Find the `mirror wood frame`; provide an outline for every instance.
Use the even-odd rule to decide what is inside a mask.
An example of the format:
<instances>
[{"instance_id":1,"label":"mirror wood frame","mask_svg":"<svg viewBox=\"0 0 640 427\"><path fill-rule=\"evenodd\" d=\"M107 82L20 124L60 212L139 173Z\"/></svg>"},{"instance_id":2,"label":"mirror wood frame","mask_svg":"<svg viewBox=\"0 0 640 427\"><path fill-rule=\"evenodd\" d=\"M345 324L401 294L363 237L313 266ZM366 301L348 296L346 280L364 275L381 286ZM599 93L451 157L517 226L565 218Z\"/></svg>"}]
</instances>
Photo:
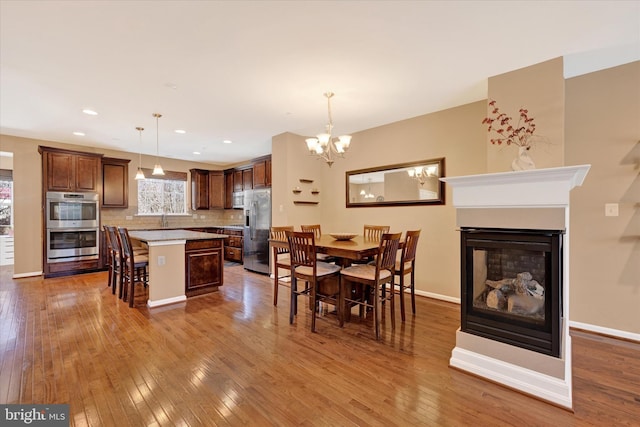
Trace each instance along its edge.
<instances>
[{"instance_id":1,"label":"mirror wood frame","mask_svg":"<svg viewBox=\"0 0 640 427\"><path fill-rule=\"evenodd\" d=\"M346 208L361 207L405 206L418 205L445 205L445 184L438 179L445 176L445 157L437 158L390 165L381 166L349 171L345 171L345 182ZM425 169L431 166L437 166L437 175L429 179L435 178L435 183L430 184L435 190L435 195L433 198L423 199L410 198L406 199L380 200L380 196L370 201L352 201L360 199L359 194L350 194L350 184L352 176L362 181L383 173L403 172L408 177L408 169L417 167L422 165ZM416 185L420 184L416 180Z\"/></svg>"}]
</instances>

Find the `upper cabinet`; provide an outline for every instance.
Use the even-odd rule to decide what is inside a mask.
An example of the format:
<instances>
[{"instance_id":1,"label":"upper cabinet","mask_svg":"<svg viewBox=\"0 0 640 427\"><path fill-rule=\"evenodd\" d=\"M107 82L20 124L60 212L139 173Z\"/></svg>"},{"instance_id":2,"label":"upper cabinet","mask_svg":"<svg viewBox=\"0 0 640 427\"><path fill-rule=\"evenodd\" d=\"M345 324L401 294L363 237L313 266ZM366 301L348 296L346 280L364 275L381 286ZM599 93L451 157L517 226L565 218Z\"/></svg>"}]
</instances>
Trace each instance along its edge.
<instances>
[{"instance_id":1,"label":"upper cabinet","mask_svg":"<svg viewBox=\"0 0 640 427\"><path fill-rule=\"evenodd\" d=\"M225 209L229 209L233 208L233 202L234 180L233 182L234 176L234 170L224 170L224 186L225 190L224 207Z\"/></svg>"},{"instance_id":2,"label":"upper cabinet","mask_svg":"<svg viewBox=\"0 0 640 427\"><path fill-rule=\"evenodd\" d=\"M209 171L209 209L223 209L225 206L225 176L223 171Z\"/></svg>"},{"instance_id":3,"label":"upper cabinet","mask_svg":"<svg viewBox=\"0 0 640 427\"><path fill-rule=\"evenodd\" d=\"M102 157L102 186L103 190L102 199L102 208L128 208L128 170L130 160L126 159L108 158Z\"/></svg>"},{"instance_id":4,"label":"upper cabinet","mask_svg":"<svg viewBox=\"0 0 640 427\"><path fill-rule=\"evenodd\" d=\"M200 169L191 169L191 206L193 210L216 209L223 209L225 206L225 177L223 171L211 171Z\"/></svg>"},{"instance_id":5,"label":"upper cabinet","mask_svg":"<svg viewBox=\"0 0 640 427\"><path fill-rule=\"evenodd\" d=\"M45 191L64 191L87 192L96 192L100 191L101 161L102 155L96 154L78 152L48 147L39 146L39 151L43 157L43 175Z\"/></svg>"},{"instance_id":6,"label":"upper cabinet","mask_svg":"<svg viewBox=\"0 0 640 427\"><path fill-rule=\"evenodd\" d=\"M271 156L266 156L261 158L253 160L253 188L260 188L271 187Z\"/></svg>"}]
</instances>

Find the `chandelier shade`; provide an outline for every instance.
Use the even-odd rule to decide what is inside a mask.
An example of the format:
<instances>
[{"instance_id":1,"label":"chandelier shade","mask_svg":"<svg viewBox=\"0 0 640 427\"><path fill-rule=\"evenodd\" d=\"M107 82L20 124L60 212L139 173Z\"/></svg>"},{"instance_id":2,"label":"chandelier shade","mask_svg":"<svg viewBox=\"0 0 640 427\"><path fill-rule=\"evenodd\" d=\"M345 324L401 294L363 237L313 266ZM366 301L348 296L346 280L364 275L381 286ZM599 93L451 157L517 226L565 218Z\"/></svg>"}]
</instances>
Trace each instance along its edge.
<instances>
[{"instance_id":1,"label":"chandelier shade","mask_svg":"<svg viewBox=\"0 0 640 427\"><path fill-rule=\"evenodd\" d=\"M331 99L335 94L331 92L327 92L323 95L327 98L328 112L328 117L329 121L326 127L326 133L319 134L314 137L307 138L305 141L308 149L311 155L314 155L326 161L329 166L333 164L336 156L343 157L346 152L349 148L352 136L348 135L342 135L336 138L331 135L333 127L331 109Z\"/></svg>"},{"instance_id":2,"label":"chandelier shade","mask_svg":"<svg viewBox=\"0 0 640 427\"><path fill-rule=\"evenodd\" d=\"M158 113L154 113L153 115L156 119L156 150L157 148L156 157L156 162L153 170L152 175L165 175L165 174L159 162L159 135L158 124L159 118L163 116L162 115Z\"/></svg>"},{"instance_id":3,"label":"chandelier shade","mask_svg":"<svg viewBox=\"0 0 640 427\"><path fill-rule=\"evenodd\" d=\"M136 127L136 131L137 129L139 133L139 146L140 144L139 151L139 163L136 175L135 176L135 180L142 180L146 178L142 169L141 164L141 148L142 144L141 135L144 128L140 127Z\"/></svg>"}]
</instances>

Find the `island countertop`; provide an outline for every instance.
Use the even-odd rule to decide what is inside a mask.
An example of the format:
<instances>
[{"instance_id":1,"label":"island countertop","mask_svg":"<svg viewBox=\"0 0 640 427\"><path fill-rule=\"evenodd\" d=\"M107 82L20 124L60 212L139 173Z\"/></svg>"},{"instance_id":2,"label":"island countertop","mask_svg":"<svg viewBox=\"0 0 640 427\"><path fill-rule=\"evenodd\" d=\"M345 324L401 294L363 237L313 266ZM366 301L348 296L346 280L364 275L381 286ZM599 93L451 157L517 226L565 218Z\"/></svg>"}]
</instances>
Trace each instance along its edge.
<instances>
[{"instance_id":1,"label":"island countertop","mask_svg":"<svg viewBox=\"0 0 640 427\"><path fill-rule=\"evenodd\" d=\"M157 230L130 230L129 233L130 237L144 242L157 242L179 240L191 241L196 240L224 239L230 236L222 234L217 234L209 233L178 229L166 229L168 230L159 229Z\"/></svg>"}]
</instances>

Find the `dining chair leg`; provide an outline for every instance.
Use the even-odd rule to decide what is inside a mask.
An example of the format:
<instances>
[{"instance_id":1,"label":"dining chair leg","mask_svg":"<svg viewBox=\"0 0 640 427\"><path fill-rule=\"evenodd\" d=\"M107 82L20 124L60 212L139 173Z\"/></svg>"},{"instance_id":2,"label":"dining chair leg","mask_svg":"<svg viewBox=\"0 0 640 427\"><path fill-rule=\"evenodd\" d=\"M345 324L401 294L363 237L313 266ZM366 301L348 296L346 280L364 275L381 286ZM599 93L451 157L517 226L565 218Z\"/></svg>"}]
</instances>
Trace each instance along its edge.
<instances>
[{"instance_id":1,"label":"dining chair leg","mask_svg":"<svg viewBox=\"0 0 640 427\"><path fill-rule=\"evenodd\" d=\"M293 324L294 315L297 313L297 296L295 292L297 291L297 280L294 275L292 275L291 282L290 306L290 315L289 324Z\"/></svg>"},{"instance_id":2,"label":"dining chair leg","mask_svg":"<svg viewBox=\"0 0 640 427\"><path fill-rule=\"evenodd\" d=\"M411 292L411 296L412 312L414 316L416 312L415 303L415 281L414 272L412 269L411 274L411 281L410 288Z\"/></svg>"},{"instance_id":3,"label":"dining chair leg","mask_svg":"<svg viewBox=\"0 0 640 427\"><path fill-rule=\"evenodd\" d=\"M278 290L279 286L278 281L278 269L276 266L275 270L274 279L274 287L273 296L274 294L273 305L276 306L277 306L278 298Z\"/></svg>"},{"instance_id":4,"label":"dining chair leg","mask_svg":"<svg viewBox=\"0 0 640 427\"><path fill-rule=\"evenodd\" d=\"M405 311L404 288L405 290L404 283L404 275L400 275L400 284L399 288L400 292L399 294L401 311L401 319L404 323L405 319Z\"/></svg>"},{"instance_id":5,"label":"dining chair leg","mask_svg":"<svg viewBox=\"0 0 640 427\"><path fill-rule=\"evenodd\" d=\"M377 289L378 285L374 285L376 289L374 291L374 299L373 303L374 307L374 322L375 334L376 340L379 340L380 334L380 301L378 297L378 292L379 290Z\"/></svg>"},{"instance_id":6,"label":"dining chair leg","mask_svg":"<svg viewBox=\"0 0 640 427\"><path fill-rule=\"evenodd\" d=\"M389 291L389 296L391 309L390 310L392 328L395 329L395 291L393 288L393 275L391 278L391 285L392 285ZM385 284L382 284L383 288L387 288Z\"/></svg>"},{"instance_id":7,"label":"dining chair leg","mask_svg":"<svg viewBox=\"0 0 640 427\"><path fill-rule=\"evenodd\" d=\"M309 293L310 300L309 301L312 311L311 328L311 332L315 332L316 316L318 309L319 309L318 304L315 293L316 287L316 283L312 282L309 282L309 286L311 286L311 289Z\"/></svg>"}]
</instances>

